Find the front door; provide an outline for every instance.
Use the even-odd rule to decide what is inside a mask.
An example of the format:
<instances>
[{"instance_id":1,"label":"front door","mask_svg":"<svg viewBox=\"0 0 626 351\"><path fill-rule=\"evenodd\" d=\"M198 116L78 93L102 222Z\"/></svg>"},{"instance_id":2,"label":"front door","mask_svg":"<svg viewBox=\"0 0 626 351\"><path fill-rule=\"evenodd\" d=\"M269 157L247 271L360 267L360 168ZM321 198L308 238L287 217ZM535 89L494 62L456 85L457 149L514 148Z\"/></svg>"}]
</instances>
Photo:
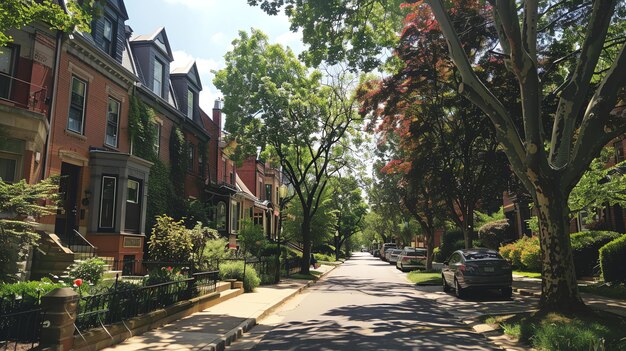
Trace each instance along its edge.
<instances>
[{"instance_id":1,"label":"front door","mask_svg":"<svg viewBox=\"0 0 626 351\"><path fill-rule=\"evenodd\" d=\"M68 240L72 231L78 228L78 207L78 201L77 201L79 185L80 173L81 168L72 164L62 163L60 181L59 187L61 199L61 204L56 217L55 228L55 232L65 243Z\"/></svg>"},{"instance_id":2,"label":"front door","mask_svg":"<svg viewBox=\"0 0 626 351\"><path fill-rule=\"evenodd\" d=\"M140 233L141 205L141 182L137 180L129 179L127 187L126 212L125 223L125 231L133 233Z\"/></svg>"}]
</instances>

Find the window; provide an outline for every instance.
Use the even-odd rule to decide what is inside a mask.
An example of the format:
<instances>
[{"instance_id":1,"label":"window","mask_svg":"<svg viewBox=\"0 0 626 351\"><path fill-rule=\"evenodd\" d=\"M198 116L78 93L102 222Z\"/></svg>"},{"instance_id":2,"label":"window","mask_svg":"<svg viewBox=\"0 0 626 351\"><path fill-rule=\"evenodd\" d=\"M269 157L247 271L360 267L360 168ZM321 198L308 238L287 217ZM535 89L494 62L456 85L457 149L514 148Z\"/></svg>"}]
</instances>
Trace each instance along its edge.
<instances>
[{"instance_id":1,"label":"window","mask_svg":"<svg viewBox=\"0 0 626 351\"><path fill-rule=\"evenodd\" d=\"M190 172L192 172L194 168L193 161L194 163L194 157L195 147L192 143L188 143L187 146L188 151L187 164L187 170Z\"/></svg>"},{"instance_id":2,"label":"window","mask_svg":"<svg viewBox=\"0 0 626 351\"><path fill-rule=\"evenodd\" d=\"M109 18L104 18L104 26L102 40L101 48L110 55L114 57L115 49L115 41L116 33L115 29L116 25L115 21L114 21Z\"/></svg>"},{"instance_id":3,"label":"window","mask_svg":"<svg viewBox=\"0 0 626 351\"><path fill-rule=\"evenodd\" d=\"M127 194L127 200L125 200L129 203L138 204L139 202L139 195L140 191L139 182L134 180L129 179L128 181L127 188L128 189Z\"/></svg>"},{"instance_id":4,"label":"window","mask_svg":"<svg viewBox=\"0 0 626 351\"><path fill-rule=\"evenodd\" d=\"M266 184L265 189L265 199L269 201L272 201L272 185L270 184Z\"/></svg>"},{"instance_id":5,"label":"window","mask_svg":"<svg viewBox=\"0 0 626 351\"><path fill-rule=\"evenodd\" d=\"M84 125L85 99L86 95L87 83L84 81L76 77L72 77L71 93L68 123L67 129L69 130L83 135Z\"/></svg>"},{"instance_id":6,"label":"window","mask_svg":"<svg viewBox=\"0 0 626 351\"><path fill-rule=\"evenodd\" d=\"M108 103L107 122L106 129L105 144L114 147L118 147L118 128L119 120L120 102L110 97L109 98Z\"/></svg>"},{"instance_id":7,"label":"window","mask_svg":"<svg viewBox=\"0 0 626 351\"><path fill-rule=\"evenodd\" d=\"M619 141L618 141L613 144L615 155L615 163L618 163L624 161L624 150L623 145L621 140Z\"/></svg>"},{"instance_id":8,"label":"window","mask_svg":"<svg viewBox=\"0 0 626 351\"><path fill-rule=\"evenodd\" d=\"M198 171L200 176L204 176L205 172L204 171L204 157L203 153L199 148L198 155Z\"/></svg>"},{"instance_id":9,"label":"window","mask_svg":"<svg viewBox=\"0 0 626 351\"><path fill-rule=\"evenodd\" d=\"M25 145L24 141L16 139L0 137L0 179L8 183L13 183L21 178L21 168L22 155L24 151Z\"/></svg>"},{"instance_id":10,"label":"window","mask_svg":"<svg viewBox=\"0 0 626 351\"><path fill-rule=\"evenodd\" d=\"M226 228L226 205L224 202L220 202L217 204L216 215L216 219L215 219L218 231L219 230L225 230Z\"/></svg>"},{"instance_id":11,"label":"window","mask_svg":"<svg viewBox=\"0 0 626 351\"><path fill-rule=\"evenodd\" d=\"M231 185L235 185L235 176L233 172L230 172L230 183Z\"/></svg>"},{"instance_id":12,"label":"window","mask_svg":"<svg viewBox=\"0 0 626 351\"><path fill-rule=\"evenodd\" d=\"M100 211L99 228L114 228L114 213L115 209L116 187L117 178L110 176L103 176L102 181L101 196Z\"/></svg>"},{"instance_id":13,"label":"window","mask_svg":"<svg viewBox=\"0 0 626 351\"><path fill-rule=\"evenodd\" d=\"M163 85L163 64L157 59L156 58L154 62L153 81L153 92L158 95L162 97Z\"/></svg>"},{"instance_id":14,"label":"window","mask_svg":"<svg viewBox=\"0 0 626 351\"><path fill-rule=\"evenodd\" d=\"M4 98L6 99L10 98L10 93L12 80L11 77L13 73L13 66L14 50L12 46L1 47L0 54L0 98Z\"/></svg>"},{"instance_id":15,"label":"window","mask_svg":"<svg viewBox=\"0 0 626 351\"><path fill-rule=\"evenodd\" d=\"M161 125L158 123L154 123L153 125L154 131L155 129L154 134L155 137L154 142L154 151L157 157L159 156L160 146L161 129Z\"/></svg>"},{"instance_id":16,"label":"window","mask_svg":"<svg viewBox=\"0 0 626 351\"><path fill-rule=\"evenodd\" d=\"M0 154L0 179L7 183L12 183L17 180L18 162L17 158Z\"/></svg>"},{"instance_id":17,"label":"window","mask_svg":"<svg viewBox=\"0 0 626 351\"><path fill-rule=\"evenodd\" d=\"M239 227L239 220L241 213L241 202L231 201L231 232L235 232L238 231Z\"/></svg>"},{"instance_id":18,"label":"window","mask_svg":"<svg viewBox=\"0 0 626 351\"><path fill-rule=\"evenodd\" d=\"M263 184L260 180L258 183L257 193L256 196L261 200L265 200L265 198L263 198L264 193L263 188L264 190Z\"/></svg>"},{"instance_id":19,"label":"window","mask_svg":"<svg viewBox=\"0 0 626 351\"><path fill-rule=\"evenodd\" d=\"M192 90L188 89L187 94L187 117L191 119L193 119L194 103L194 95Z\"/></svg>"}]
</instances>

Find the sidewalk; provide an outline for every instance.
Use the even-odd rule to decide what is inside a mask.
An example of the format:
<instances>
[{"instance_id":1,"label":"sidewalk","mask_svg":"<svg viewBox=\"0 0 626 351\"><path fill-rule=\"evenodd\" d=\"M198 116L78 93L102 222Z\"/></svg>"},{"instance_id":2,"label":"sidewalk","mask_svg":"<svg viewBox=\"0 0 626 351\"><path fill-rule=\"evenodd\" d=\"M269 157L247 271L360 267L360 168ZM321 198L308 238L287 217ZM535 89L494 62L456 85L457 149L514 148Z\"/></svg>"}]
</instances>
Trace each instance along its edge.
<instances>
[{"instance_id":1,"label":"sidewalk","mask_svg":"<svg viewBox=\"0 0 626 351\"><path fill-rule=\"evenodd\" d=\"M592 294L585 293L581 293L581 297L587 305L596 309L602 310L622 316L626 318L626 300L610 298ZM514 276L513 285L513 290L523 295L530 295L540 297L541 293L541 279Z\"/></svg>"},{"instance_id":2,"label":"sidewalk","mask_svg":"<svg viewBox=\"0 0 626 351\"><path fill-rule=\"evenodd\" d=\"M279 284L259 287L252 293L246 293L162 327L128 339L122 343L110 348L102 349L108 351L151 350L222 350L233 341L239 338L246 331L253 327L257 322L271 313L288 299L294 296L313 283L313 281L290 279L282 279ZM325 275L336 267L323 265L315 270Z\"/></svg>"}]
</instances>

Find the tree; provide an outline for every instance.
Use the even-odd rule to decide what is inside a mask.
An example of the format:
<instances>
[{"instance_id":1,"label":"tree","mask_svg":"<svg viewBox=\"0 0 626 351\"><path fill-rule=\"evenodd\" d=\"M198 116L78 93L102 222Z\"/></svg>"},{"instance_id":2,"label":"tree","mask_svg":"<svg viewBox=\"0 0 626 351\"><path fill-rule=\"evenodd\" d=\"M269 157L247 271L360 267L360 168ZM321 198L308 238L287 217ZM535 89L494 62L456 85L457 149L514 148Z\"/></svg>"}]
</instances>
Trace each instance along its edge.
<instances>
[{"instance_id":1,"label":"tree","mask_svg":"<svg viewBox=\"0 0 626 351\"><path fill-rule=\"evenodd\" d=\"M7 32L12 29L19 29L29 25L35 22L43 22L49 25L51 30L58 30L66 32L70 32L76 29L83 32L90 32L90 26L92 17L96 10L96 1L83 1L79 4L78 2L70 1L65 2L69 13L59 5L51 0L36 1L32 0L3 0L0 6L0 47L5 46L14 39Z\"/></svg>"},{"instance_id":2,"label":"tree","mask_svg":"<svg viewBox=\"0 0 626 351\"><path fill-rule=\"evenodd\" d=\"M238 241L244 255L246 254L250 254L255 257L259 258L263 250L267 243L267 239L264 234L262 226L256 225L248 220L241 223L241 227L238 233Z\"/></svg>"},{"instance_id":3,"label":"tree","mask_svg":"<svg viewBox=\"0 0 626 351\"><path fill-rule=\"evenodd\" d=\"M626 131L626 120L623 106L618 105L624 98L623 91L626 80L626 49L623 36L623 3L619 3L619 11L615 11L617 0L572 2L562 1L539 1L489 0L483 11L490 11L499 39L499 50L482 49L482 54L504 59L505 68L513 74L519 86L519 99L522 113L520 125L505 106L496 86L479 76L475 62L469 59L463 34L457 33L443 0L427 0L436 21L432 23L440 27L448 42L448 53L458 70L461 80L458 90L489 117L496 131L496 136L510 163L513 171L530 194L539 217L542 255L542 295L540 303L544 310L575 310L583 306L577 287L568 232L568 214L567 201L571 191L603 147L613 139ZM555 74L558 85L544 84L543 74ZM347 18L341 18L334 26L346 29ZM322 19L309 17L305 19L306 23L325 23ZM306 32L305 36L325 38L314 32ZM358 1L354 7L364 6L367 1ZM459 10L457 4L452 1L452 12ZM549 104L555 107L554 115L550 113ZM552 123L552 127L544 130L543 125ZM555 53L564 52L564 56L551 56Z\"/></svg>"},{"instance_id":4,"label":"tree","mask_svg":"<svg viewBox=\"0 0 626 351\"><path fill-rule=\"evenodd\" d=\"M311 253L311 222L318 209L328 182L328 177L342 167L341 156L335 149L358 118L353 107L354 102L349 93L350 83L344 74L338 78L327 76L325 85L320 71L308 73L306 67L300 63L289 49L285 50L282 46L269 44L266 34L253 29L250 35L240 31L239 38L233 41L233 50L225 54L226 68L216 72L214 83L223 93L225 98L224 111L228 116L225 127L237 142L235 158L240 159L255 154L260 147L264 156L278 161L287 179L293 186L303 212L301 228L305 258L302 262L301 271L308 274L309 268L308 258Z\"/></svg>"},{"instance_id":5,"label":"tree","mask_svg":"<svg viewBox=\"0 0 626 351\"><path fill-rule=\"evenodd\" d=\"M362 230L364 224L363 220L367 210L367 205L363 200L360 186L356 179L352 177L335 177L331 180L331 184L329 187L331 196L331 205L334 210L335 223L334 227L335 231L334 235L335 241L334 243L336 260L339 260L340 256L341 246L351 237Z\"/></svg>"},{"instance_id":6,"label":"tree","mask_svg":"<svg viewBox=\"0 0 626 351\"><path fill-rule=\"evenodd\" d=\"M27 184L25 180L14 183L5 183L0 177L0 282L9 282L17 279L18 270L17 263L24 260L30 246L36 245L40 236L36 231L38 224L35 220L42 216L53 214L56 208L56 203L59 199L58 192L58 177L52 177L34 184Z\"/></svg>"}]
</instances>

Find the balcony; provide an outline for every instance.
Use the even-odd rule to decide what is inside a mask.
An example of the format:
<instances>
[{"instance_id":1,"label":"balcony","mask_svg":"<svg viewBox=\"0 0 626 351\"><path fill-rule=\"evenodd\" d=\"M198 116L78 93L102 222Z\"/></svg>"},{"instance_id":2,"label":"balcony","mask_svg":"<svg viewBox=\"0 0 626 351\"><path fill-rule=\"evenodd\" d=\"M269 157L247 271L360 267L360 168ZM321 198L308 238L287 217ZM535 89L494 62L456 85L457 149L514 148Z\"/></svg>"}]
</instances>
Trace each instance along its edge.
<instances>
[{"instance_id":1,"label":"balcony","mask_svg":"<svg viewBox=\"0 0 626 351\"><path fill-rule=\"evenodd\" d=\"M0 71L0 104L46 115L48 111L48 92L46 87L42 86L14 77Z\"/></svg>"}]
</instances>

